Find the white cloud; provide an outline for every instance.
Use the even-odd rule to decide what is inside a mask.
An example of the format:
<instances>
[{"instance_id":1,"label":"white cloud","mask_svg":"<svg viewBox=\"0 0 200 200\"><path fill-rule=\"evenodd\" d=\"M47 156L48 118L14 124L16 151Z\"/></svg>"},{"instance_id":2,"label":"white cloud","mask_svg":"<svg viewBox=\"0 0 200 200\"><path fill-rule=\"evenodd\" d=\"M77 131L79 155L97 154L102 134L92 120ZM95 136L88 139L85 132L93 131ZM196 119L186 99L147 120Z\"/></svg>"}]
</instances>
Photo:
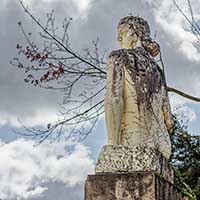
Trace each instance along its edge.
<instances>
[{"instance_id":1,"label":"white cloud","mask_svg":"<svg viewBox=\"0 0 200 200\"><path fill-rule=\"evenodd\" d=\"M55 9L56 6L60 4L60 6L64 6L66 11L71 13L71 17L72 16L76 18L81 17L85 18L87 16L88 12L91 7L91 4L93 0L44 0L42 1L38 4L38 1L36 0L25 0L23 1L25 5L29 5L31 9L33 8L37 8L38 11L38 5L41 3L45 5L45 9L52 10L50 9ZM43 7L42 9L44 9ZM41 8L41 5L40 6Z\"/></svg>"},{"instance_id":2,"label":"white cloud","mask_svg":"<svg viewBox=\"0 0 200 200\"><path fill-rule=\"evenodd\" d=\"M92 0L72 0L73 4L74 2L75 4L79 10L81 12L85 12L90 8Z\"/></svg>"},{"instance_id":3,"label":"white cloud","mask_svg":"<svg viewBox=\"0 0 200 200\"><path fill-rule=\"evenodd\" d=\"M173 95L172 95L170 99L172 110L173 113L177 113L176 114L178 117L179 118L183 120L189 120L189 122L194 121L197 117L195 110L190 107L188 103L188 100L185 99L179 96ZM187 117L184 119L182 118Z\"/></svg>"},{"instance_id":4,"label":"white cloud","mask_svg":"<svg viewBox=\"0 0 200 200\"><path fill-rule=\"evenodd\" d=\"M32 197L36 197L42 194L47 188L43 185L51 181L55 181L64 183L68 187L72 187L83 182L87 174L93 172L93 161L90 157L90 152L87 147L80 144L77 144L72 152L66 152L66 144L62 143L52 143L54 144L44 143L38 147L34 147L34 141L26 141L22 139L19 139L6 144L0 140L0 182L1 180L0 189L0 199L19 200L24 199L28 199Z\"/></svg>"},{"instance_id":5,"label":"white cloud","mask_svg":"<svg viewBox=\"0 0 200 200\"><path fill-rule=\"evenodd\" d=\"M190 60L195 61L200 61L200 53L198 47L194 45L197 41L197 39L191 31L191 26L177 9L171 0L143 0L148 3L149 3L153 10L156 22L158 23L169 37L170 41L171 40L170 44L172 45ZM191 16L190 14L188 5L187 0L176 0L176 2L180 7L186 16L191 20ZM200 8L200 0L192 0L191 2L193 9L193 11L196 21L200 20L199 10Z\"/></svg>"},{"instance_id":6,"label":"white cloud","mask_svg":"<svg viewBox=\"0 0 200 200\"><path fill-rule=\"evenodd\" d=\"M18 116L16 114L3 111L0 111L0 126L2 126L8 124L10 125L18 128L21 127L19 120L26 126L29 127L40 126L44 126L46 127L48 123L50 123L54 122L58 120L58 117L56 108L52 109L46 109L40 108L42 109L36 109L32 112L29 114L25 113Z\"/></svg>"}]
</instances>

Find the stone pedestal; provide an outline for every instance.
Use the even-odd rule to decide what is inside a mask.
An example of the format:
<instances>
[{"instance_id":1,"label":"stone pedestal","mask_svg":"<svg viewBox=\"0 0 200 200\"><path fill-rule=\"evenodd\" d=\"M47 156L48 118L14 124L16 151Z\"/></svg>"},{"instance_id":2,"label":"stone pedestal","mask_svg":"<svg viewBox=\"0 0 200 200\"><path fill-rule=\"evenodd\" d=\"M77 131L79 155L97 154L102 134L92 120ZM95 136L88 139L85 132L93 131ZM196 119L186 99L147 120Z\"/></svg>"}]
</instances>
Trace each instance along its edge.
<instances>
[{"instance_id":1,"label":"stone pedestal","mask_svg":"<svg viewBox=\"0 0 200 200\"><path fill-rule=\"evenodd\" d=\"M184 198L178 190L172 184L156 174L155 172L136 172L134 173L127 173L121 174L117 173L107 173L92 175L88 175L85 185L85 200L184 200Z\"/></svg>"},{"instance_id":2,"label":"stone pedestal","mask_svg":"<svg viewBox=\"0 0 200 200\"><path fill-rule=\"evenodd\" d=\"M95 172L96 174L109 173L132 173L140 171L142 172L146 172L153 171L158 174L165 179L170 182L173 183L173 172L169 165L168 161L161 153L154 149L150 147L144 145L140 145L133 147L129 148L131 147L116 145L118 146L110 145L105 145L102 149L102 150L96 164Z\"/></svg>"},{"instance_id":3,"label":"stone pedestal","mask_svg":"<svg viewBox=\"0 0 200 200\"><path fill-rule=\"evenodd\" d=\"M169 165L168 161L160 152L153 148L148 146L143 145L139 145L134 147L130 147L118 145L117 146L111 145L105 145L102 150L96 164L95 175L88 175L85 185L85 200L186 200L178 190L174 187L173 182L173 172Z\"/></svg>"}]
</instances>

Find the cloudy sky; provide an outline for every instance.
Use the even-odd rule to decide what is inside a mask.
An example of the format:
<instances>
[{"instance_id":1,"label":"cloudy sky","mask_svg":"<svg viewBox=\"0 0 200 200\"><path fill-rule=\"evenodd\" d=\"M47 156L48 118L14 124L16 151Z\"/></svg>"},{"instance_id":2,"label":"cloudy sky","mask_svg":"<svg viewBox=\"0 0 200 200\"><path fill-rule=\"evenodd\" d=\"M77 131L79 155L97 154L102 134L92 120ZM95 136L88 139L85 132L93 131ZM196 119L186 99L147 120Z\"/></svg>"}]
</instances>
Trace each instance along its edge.
<instances>
[{"instance_id":1,"label":"cloudy sky","mask_svg":"<svg viewBox=\"0 0 200 200\"><path fill-rule=\"evenodd\" d=\"M10 60L17 55L16 44L24 40L17 25L18 21L22 22L27 31L34 33L36 42L40 42L37 36L38 28L23 11L17 0L1 0L0 15L0 90L0 199L5 200L77 200L83 199L83 186L87 173L93 173L95 160L103 144L106 144L106 133L104 119L101 119L90 136L86 139L84 143L75 145L73 148L67 148L70 144L62 141L51 144L47 142L37 147L34 147L34 141L28 141L13 133L12 129L21 130L18 118L27 125L35 126L44 124L57 118L58 104L62 99L62 93L44 90L26 85L23 80L24 74L9 64ZM200 96L200 55L199 48L195 45L196 39L190 31L190 27L183 17L174 6L171 0L52 0L23 0L33 14L42 20L45 20L45 14L53 9L60 25L64 17L73 17L70 31L70 35L73 45L78 51L88 46L88 45L99 36L101 48L117 49L116 34L116 26L120 18L130 13L144 17L151 24L152 36L156 33L156 39L160 44L166 69L166 74L168 85L182 90L188 93L196 96ZM177 107L181 107L190 120L189 129L193 134L199 134L200 105L182 98L169 94L173 108ZM200 20L200 0L192 0L193 11L197 21ZM187 4L187 0L177 0L177 2L188 16L190 17Z\"/></svg>"}]
</instances>

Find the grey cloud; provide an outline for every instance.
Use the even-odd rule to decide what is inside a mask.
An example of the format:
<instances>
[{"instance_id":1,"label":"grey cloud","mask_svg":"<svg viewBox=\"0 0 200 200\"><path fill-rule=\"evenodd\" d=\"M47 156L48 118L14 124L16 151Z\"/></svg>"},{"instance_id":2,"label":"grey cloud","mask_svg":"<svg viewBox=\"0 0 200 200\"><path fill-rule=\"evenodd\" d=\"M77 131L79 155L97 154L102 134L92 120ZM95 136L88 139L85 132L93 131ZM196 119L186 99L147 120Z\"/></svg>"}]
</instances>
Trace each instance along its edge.
<instances>
[{"instance_id":1,"label":"grey cloud","mask_svg":"<svg viewBox=\"0 0 200 200\"><path fill-rule=\"evenodd\" d=\"M9 64L9 62L12 58L17 56L16 45L18 42L23 41L23 37L19 30L17 25L18 21L23 21L27 30L32 30L33 25L19 6L18 1L7 1L7 5L5 6L4 10L1 10L0 16L1 20L0 43L1 43L0 48L1 55L0 64L1 71L0 76L0 110L1 116L6 113L11 116L15 116L16 118L22 116L28 116L35 114L35 110L41 107L45 110L52 107L56 107L59 100L59 93L55 94L38 88L34 88L27 85L24 82L25 75L19 70Z\"/></svg>"}]
</instances>

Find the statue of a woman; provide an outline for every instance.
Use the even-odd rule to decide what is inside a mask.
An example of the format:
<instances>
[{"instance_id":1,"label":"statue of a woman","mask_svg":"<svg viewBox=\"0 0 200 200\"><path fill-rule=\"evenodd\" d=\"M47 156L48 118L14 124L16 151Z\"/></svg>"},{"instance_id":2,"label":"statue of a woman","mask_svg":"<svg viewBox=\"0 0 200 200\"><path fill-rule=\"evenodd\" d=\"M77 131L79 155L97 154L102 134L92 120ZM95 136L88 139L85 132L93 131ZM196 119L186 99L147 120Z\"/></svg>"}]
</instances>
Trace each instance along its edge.
<instances>
[{"instance_id":1,"label":"statue of a woman","mask_svg":"<svg viewBox=\"0 0 200 200\"><path fill-rule=\"evenodd\" d=\"M122 145L132 147L142 144L154 148L160 152L167 158L169 158L171 151L170 132L172 128L172 121L166 88L166 83L162 71L153 58L159 53L159 45L151 40L150 35L150 29L148 23L142 18L131 16L129 16L121 19L118 25L118 41L121 48L120 50L113 51L108 58L107 67L107 88L105 102L105 110L108 135L108 144L115 145Z\"/></svg>"}]
</instances>

